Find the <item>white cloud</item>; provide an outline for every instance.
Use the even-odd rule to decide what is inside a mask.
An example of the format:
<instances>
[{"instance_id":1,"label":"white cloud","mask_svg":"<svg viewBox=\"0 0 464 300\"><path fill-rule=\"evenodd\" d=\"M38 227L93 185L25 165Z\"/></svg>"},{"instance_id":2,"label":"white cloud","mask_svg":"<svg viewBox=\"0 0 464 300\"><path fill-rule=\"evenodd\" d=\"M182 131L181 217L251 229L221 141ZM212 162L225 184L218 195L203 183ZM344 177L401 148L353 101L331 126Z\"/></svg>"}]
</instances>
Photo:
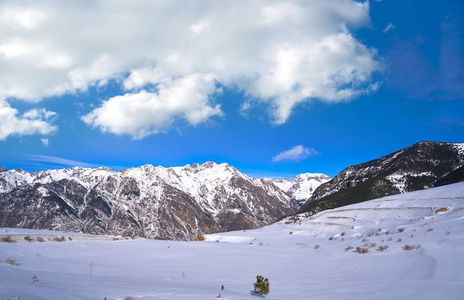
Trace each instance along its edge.
<instances>
[{"instance_id":1,"label":"white cloud","mask_svg":"<svg viewBox=\"0 0 464 300\"><path fill-rule=\"evenodd\" d=\"M297 145L288 150L284 151L280 153L274 157L272 159L273 162L286 161L299 161L303 160L309 156L316 155L320 155L315 149L311 148L306 148L302 146L304 145Z\"/></svg>"},{"instance_id":2,"label":"white cloud","mask_svg":"<svg viewBox=\"0 0 464 300\"><path fill-rule=\"evenodd\" d=\"M48 111L44 109L35 109L28 111L21 115L20 116L17 110L9 106L7 102L0 100L0 140L4 140L11 135L17 135L22 136L26 135L39 134L46 135L55 132L57 128L46 121L56 113Z\"/></svg>"},{"instance_id":3,"label":"white cloud","mask_svg":"<svg viewBox=\"0 0 464 300\"><path fill-rule=\"evenodd\" d=\"M390 30L394 30L395 28L395 26L391 23L390 23L384 28L383 33L386 33L390 31Z\"/></svg>"},{"instance_id":4,"label":"white cloud","mask_svg":"<svg viewBox=\"0 0 464 300\"><path fill-rule=\"evenodd\" d=\"M214 85L234 88L255 99L249 104L263 102L271 109L271 119L276 124L286 123L296 105L314 99L331 102L349 100L371 90L371 75L383 68L375 50L367 48L350 34L349 30L369 24L369 3L351 0L247 1L238 6L234 0L216 1L199 0L195 1L146 1L100 0L82 3L71 1L60 2L52 1L30 2L4 1L0 4L0 100L12 97L33 101L46 97L86 91L91 86L103 86L113 79L135 96L142 88L157 97L158 106L162 108L170 105L158 93L158 85L177 88L170 83L197 75L214 77ZM117 115L99 118L92 112L95 118L86 122L107 131L140 135L157 132L159 125L134 125L135 120L128 122L126 128L115 126ZM193 112L170 113L171 119L162 121L162 127L182 115L191 123L188 117L199 112L197 101L188 106ZM197 119L204 120L219 113L213 106L212 111L202 111ZM130 106L131 97L120 95L119 106ZM153 107L150 112L158 115L164 112ZM116 97L104 103L114 103ZM140 117L136 114L132 118Z\"/></svg>"},{"instance_id":5,"label":"white cloud","mask_svg":"<svg viewBox=\"0 0 464 300\"><path fill-rule=\"evenodd\" d=\"M49 139L47 138L42 138L41 141L43 145L43 146L48 147L49 145Z\"/></svg>"},{"instance_id":6,"label":"white cloud","mask_svg":"<svg viewBox=\"0 0 464 300\"><path fill-rule=\"evenodd\" d=\"M159 85L156 92L149 92L145 90L135 93L129 93L122 96L116 96L104 102L101 106L82 118L85 123L94 126L99 127L105 132L110 132L116 134L129 134L136 138L141 138L167 128L176 119L182 120L183 119L194 125L207 121L211 117L217 115L221 116L222 112L219 106L211 103L209 99L216 91L214 79L212 76L204 76L197 74L192 75Z\"/></svg>"}]
</instances>

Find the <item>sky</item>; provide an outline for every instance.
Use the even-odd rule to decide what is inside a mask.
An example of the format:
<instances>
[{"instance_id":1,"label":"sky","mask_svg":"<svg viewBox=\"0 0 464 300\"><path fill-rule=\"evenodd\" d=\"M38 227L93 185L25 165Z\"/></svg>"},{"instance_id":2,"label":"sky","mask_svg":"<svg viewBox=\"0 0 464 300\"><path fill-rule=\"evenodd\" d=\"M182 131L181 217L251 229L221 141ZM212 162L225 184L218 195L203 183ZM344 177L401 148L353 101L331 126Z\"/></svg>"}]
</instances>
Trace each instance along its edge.
<instances>
[{"instance_id":1,"label":"sky","mask_svg":"<svg viewBox=\"0 0 464 300\"><path fill-rule=\"evenodd\" d=\"M228 163L247 175L254 177L291 178L301 173L324 173L333 177L346 167L380 157L422 141L464 142L464 2L459 0L423 1L376 0L370 1L333 0L329 1L212 1L201 0L141 1L4 1L0 2L0 165L10 169L20 168L31 172L76 166L93 167L105 166L117 170L148 164L170 167L209 161Z\"/></svg>"}]
</instances>

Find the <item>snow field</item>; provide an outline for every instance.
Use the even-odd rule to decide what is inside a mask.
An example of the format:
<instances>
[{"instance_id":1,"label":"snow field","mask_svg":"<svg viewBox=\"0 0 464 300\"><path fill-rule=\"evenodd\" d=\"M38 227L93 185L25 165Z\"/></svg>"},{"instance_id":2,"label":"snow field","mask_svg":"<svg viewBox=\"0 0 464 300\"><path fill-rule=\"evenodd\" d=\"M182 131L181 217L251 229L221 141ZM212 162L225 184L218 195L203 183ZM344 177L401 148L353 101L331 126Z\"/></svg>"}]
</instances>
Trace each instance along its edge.
<instances>
[{"instance_id":1,"label":"snow field","mask_svg":"<svg viewBox=\"0 0 464 300\"><path fill-rule=\"evenodd\" d=\"M204 242L182 242L138 239L134 240L116 240L86 235L72 235L73 240L62 242L48 241L43 243L19 241L24 234L58 235L72 236L70 233L12 229L0 229L0 237L10 235L19 242L0 243L0 299L105 299L124 299L129 296L139 299L215 299L220 292L222 299L260 299L250 293L257 274L269 278L271 290L265 299L461 299L464 291L464 182L438 188L387 197L323 212L308 218L304 215L285 219L275 224L258 229L206 235ZM20 265L11 265L4 262L13 256ZM368 249L366 254L357 253L357 247ZM38 276L39 282L32 282L34 274ZM418 247L413 250L404 250L406 246ZM93 263L93 268L90 280L89 265ZM383 252L379 246L388 246Z\"/></svg>"}]
</instances>

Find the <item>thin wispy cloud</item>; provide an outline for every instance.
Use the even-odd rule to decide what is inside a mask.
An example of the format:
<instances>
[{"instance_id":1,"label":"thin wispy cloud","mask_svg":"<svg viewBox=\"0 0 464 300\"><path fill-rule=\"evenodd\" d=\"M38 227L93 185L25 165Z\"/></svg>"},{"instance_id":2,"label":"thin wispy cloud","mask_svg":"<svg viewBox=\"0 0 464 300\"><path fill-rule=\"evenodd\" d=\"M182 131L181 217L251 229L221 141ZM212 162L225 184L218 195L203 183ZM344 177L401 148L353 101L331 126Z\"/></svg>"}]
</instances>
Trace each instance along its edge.
<instances>
[{"instance_id":1,"label":"thin wispy cloud","mask_svg":"<svg viewBox=\"0 0 464 300\"><path fill-rule=\"evenodd\" d=\"M288 150L282 152L272 158L273 163L274 162L285 161L295 161L297 162L305 159L309 156L317 155L321 155L315 149L311 148L306 148L302 146L304 145L297 145Z\"/></svg>"},{"instance_id":2,"label":"thin wispy cloud","mask_svg":"<svg viewBox=\"0 0 464 300\"><path fill-rule=\"evenodd\" d=\"M386 33L390 31L395 29L395 26L391 23L390 23L384 28L383 33Z\"/></svg>"},{"instance_id":3,"label":"thin wispy cloud","mask_svg":"<svg viewBox=\"0 0 464 300\"><path fill-rule=\"evenodd\" d=\"M49 139L47 138L42 138L41 141L43 146L48 147L49 145Z\"/></svg>"},{"instance_id":4,"label":"thin wispy cloud","mask_svg":"<svg viewBox=\"0 0 464 300\"><path fill-rule=\"evenodd\" d=\"M95 168L100 166L100 165L89 163L71 160L63 158L50 156L36 155L28 155L27 158L28 160L46 163L54 166L69 167L74 167L78 166L88 168Z\"/></svg>"}]
</instances>

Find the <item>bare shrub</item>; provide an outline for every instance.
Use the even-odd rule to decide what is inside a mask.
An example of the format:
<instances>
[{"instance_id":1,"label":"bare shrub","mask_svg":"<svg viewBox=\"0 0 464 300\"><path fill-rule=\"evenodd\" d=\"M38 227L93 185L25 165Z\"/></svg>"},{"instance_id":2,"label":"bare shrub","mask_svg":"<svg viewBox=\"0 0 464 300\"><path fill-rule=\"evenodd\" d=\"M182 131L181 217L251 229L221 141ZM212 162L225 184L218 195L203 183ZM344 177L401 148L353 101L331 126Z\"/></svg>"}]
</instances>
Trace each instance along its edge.
<instances>
[{"instance_id":1,"label":"bare shrub","mask_svg":"<svg viewBox=\"0 0 464 300\"><path fill-rule=\"evenodd\" d=\"M127 296L123 299L126 300L134 300L135 298L131 296Z\"/></svg>"},{"instance_id":2,"label":"bare shrub","mask_svg":"<svg viewBox=\"0 0 464 300\"><path fill-rule=\"evenodd\" d=\"M320 245L316 245L315 244L314 249L319 249L320 247Z\"/></svg>"},{"instance_id":3,"label":"bare shrub","mask_svg":"<svg viewBox=\"0 0 464 300\"><path fill-rule=\"evenodd\" d=\"M65 241L65 237L63 236L59 237L54 237L53 240L59 242L64 242Z\"/></svg>"},{"instance_id":4,"label":"bare shrub","mask_svg":"<svg viewBox=\"0 0 464 300\"><path fill-rule=\"evenodd\" d=\"M8 235L6 236L1 238L0 241L1 242L8 243L12 243L15 241L10 237L12 236Z\"/></svg>"},{"instance_id":5,"label":"bare shrub","mask_svg":"<svg viewBox=\"0 0 464 300\"><path fill-rule=\"evenodd\" d=\"M399 232L401 233L404 232L405 229L403 228L399 228L398 231Z\"/></svg>"},{"instance_id":6,"label":"bare shrub","mask_svg":"<svg viewBox=\"0 0 464 300\"><path fill-rule=\"evenodd\" d=\"M396 241L398 242L402 242L402 239L400 238Z\"/></svg>"},{"instance_id":7,"label":"bare shrub","mask_svg":"<svg viewBox=\"0 0 464 300\"><path fill-rule=\"evenodd\" d=\"M407 251L419 249L422 246L418 245L406 245L402 248Z\"/></svg>"},{"instance_id":8,"label":"bare shrub","mask_svg":"<svg viewBox=\"0 0 464 300\"><path fill-rule=\"evenodd\" d=\"M4 262L5 264L10 265L18 266L20 265L16 260L16 258L12 257L8 257L10 258L6 258Z\"/></svg>"},{"instance_id":9,"label":"bare shrub","mask_svg":"<svg viewBox=\"0 0 464 300\"><path fill-rule=\"evenodd\" d=\"M384 246L379 246L379 251L383 252L389 248L389 246L387 245L382 245Z\"/></svg>"},{"instance_id":10,"label":"bare shrub","mask_svg":"<svg viewBox=\"0 0 464 300\"><path fill-rule=\"evenodd\" d=\"M24 241L25 240L29 242L33 242L34 240L31 238L32 237L28 235L24 237Z\"/></svg>"},{"instance_id":11,"label":"bare shrub","mask_svg":"<svg viewBox=\"0 0 464 300\"><path fill-rule=\"evenodd\" d=\"M68 240L71 241L73 240L72 237L68 237Z\"/></svg>"},{"instance_id":12,"label":"bare shrub","mask_svg":"<svg viewBox=\"0 0 464 300\"><path fill-rule=\"evenodd\" d=\"M362 242L369 242L369 240L367 239L362 239Z\"/></svg>"},{"instance_id":13,"label":"bare shrub","mask_svg":"<svg viewBox=\"0 0 464 300\"><path fill-rule=\"evenodd\" d=\"M203 236L199 236L192 241L205 241L205 237Z\"/></svg>"},{"instance_id":14,"label":"bare shrub","mask_svg":"<svg viewBox=\"0 0 464 300\"><path fill-rule=\"evenodd\" d=\"M291 230L289 233L290 235L294 233L292 232Z\"/></svg>"},{"instance_id":15,"label":"bare shrub","mask_svg":"<svg viewBox=\"0 0 464 300\"><path fill-rule=\"evenodd\" d=\"M37 236L37 241L40 242L45 242L45 239L39 236L38 238Z\"/></svg>"},{"instance_id":16,"label":"bare shrub","mask_svg":"<svg viewBox=\"0 0 464 300\"><path fill-rule=\"evenodd\" d=\"M371 243L369 246L369 248L374 248L378 245L375 243Z\"/></svg>"},{"instance_id":17,"label":"bare shrub","mask_svg":"<svg viewBox=\"0 0 464 300\"><path fill-rule=\"evenodd\" d=\"M369 249L368 248L356 247L356 252L360 253L361 254L365 254L369 252Z\"/></svg>"},{"instance_id":18,"label":"bare shrub","mask_svg":"<svg viewBox=\"0 0 464 300\"><path fill-rule=\"evenodd\" d=\"M388 241L392 241L393 239L394 238L389 238Z\"/></svg>"},{"instance_id":19,"label":"bare shrub","mask_svg":"<svg viewBox=\"0 0 464 300\"><path fill-rule=\"evenodd\" d=\"M333 239L333 237L330 237L329 240L332 241Z\"/></svg>"},{"instance_id":20,"label":"bare shrub","mask_svg":"<svg viewBox=\"0 0 464 300\"><path fill-rule=\"evenodd\" d=\"M92 273L93 273L95 268L95 264L93 262L91 263L87 266L87 270L89 271L89 278L91 281Z\"/></svg>"},{"instance_id":21,"label":"bare shrub","mask_svg":"<svg viewBox=\"0 0 464 300\"><path fill-rule=\"evenodd\" d=\"M345 234L345 232L343 232L339 235L342 236L346 235Z\"/></svg>"},{"instance_id":22,"label":"bare shrub","mask_svg":"<svg viewBox=\"0 0 464 300\"><path fill-rule=\"evenodd\" d=\"M354 247L353 246L349 246L343 250L345 250L345 252L347 252L352 249L354 249Z\"/></svg>"},{"instance_id":23,"label":"bare shrub","mask_svg":"<svg viewBox=\"0 0 464 300\"><path fill-rule=\"evenodd\" d=\"M261 240L259 243L260 246L263 246L264 244Z\"/></svg>"},{"instance_id":24,"label":"bare shrub","mask_svg":"<svg viewBox=\"0 0 464 300\"><path fill-rule=\"evenodd\" d=\"M427 231L430 232L434 230L433 228L428 228Z\"/></svg>"}]
</instances>

